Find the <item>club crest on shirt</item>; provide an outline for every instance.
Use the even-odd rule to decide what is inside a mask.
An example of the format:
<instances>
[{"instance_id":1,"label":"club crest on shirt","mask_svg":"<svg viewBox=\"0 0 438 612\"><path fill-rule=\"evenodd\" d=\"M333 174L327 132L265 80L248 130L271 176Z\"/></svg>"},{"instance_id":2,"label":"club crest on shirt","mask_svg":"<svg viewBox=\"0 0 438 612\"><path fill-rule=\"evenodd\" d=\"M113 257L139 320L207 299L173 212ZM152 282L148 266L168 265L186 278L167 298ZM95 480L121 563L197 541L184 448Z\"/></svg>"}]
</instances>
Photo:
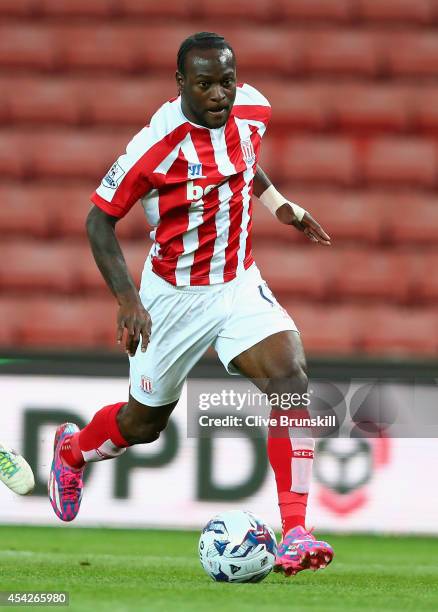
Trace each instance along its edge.
<instances>
[{"instance_id":1,"label":"club crest on shirt","mask_svg":"<svg viewBox=\"0 0 438 612\"><path fill-rule=\"evenodd\" d=\"M187 175L189 179L204 178L202 175L202 163L190 163L189 161L188 166L188 175Z\"/></svg>"},{"instance_id":2,"label":"club crest on shirt","mask_svg":"<svg viewBox=\"0 0 438 612\"><path fill-rule=\"evenodd\" d=\"M254 148L251 140L252 139L248 138L241 141L241 146L243 158L247 165L253 165L256 158Z\"/></svg>"},{"instance_id":3,"label":"club crest on shirt","mask_svg":"<svg viewBox=\"0 0 438 612\"><path fill-rule=\"evenodd\" d=\"M112 189L116 189L120 182L125 172L119 164L116 161L103 179L102 183L106 187Z\"/></svg>"}]
</instances>

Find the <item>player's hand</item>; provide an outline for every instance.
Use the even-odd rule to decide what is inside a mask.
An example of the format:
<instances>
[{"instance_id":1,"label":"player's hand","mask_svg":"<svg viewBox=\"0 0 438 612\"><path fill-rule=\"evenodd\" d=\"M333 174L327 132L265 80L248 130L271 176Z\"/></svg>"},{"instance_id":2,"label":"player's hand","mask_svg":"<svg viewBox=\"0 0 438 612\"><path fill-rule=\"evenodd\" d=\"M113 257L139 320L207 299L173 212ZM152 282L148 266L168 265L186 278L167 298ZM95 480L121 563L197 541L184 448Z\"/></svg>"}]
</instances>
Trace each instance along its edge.
<instances>
[{"instance_id":1,"label":"player's hand","mask_svg":"<svg viewBox=\"0 0 438 612\"><path fill-rule=\"evenodd\" d=\"M135 354L141 338L141 351L145 352L149 342L152 324L150 316L143 306L140 300L137 301L122 303L119 307L117 318L117 342L121 345L125 333L125 350L131 357Z\"/></svg>"},{"instance_id":2,"label":"player's hand","mask_svg":"<svg viewBox=\"0 0 438 612\"><path fill-rule=\"evenodd\" d=\"M290 204L286 202L286 203L279 207L276 212L276 216L281 223L288 225L292 225L302 232L313 242L327 246L331 246L331 238L323 229L317 221L306 211L301 221L297 219Z\"/></svg>"}]
</instances>

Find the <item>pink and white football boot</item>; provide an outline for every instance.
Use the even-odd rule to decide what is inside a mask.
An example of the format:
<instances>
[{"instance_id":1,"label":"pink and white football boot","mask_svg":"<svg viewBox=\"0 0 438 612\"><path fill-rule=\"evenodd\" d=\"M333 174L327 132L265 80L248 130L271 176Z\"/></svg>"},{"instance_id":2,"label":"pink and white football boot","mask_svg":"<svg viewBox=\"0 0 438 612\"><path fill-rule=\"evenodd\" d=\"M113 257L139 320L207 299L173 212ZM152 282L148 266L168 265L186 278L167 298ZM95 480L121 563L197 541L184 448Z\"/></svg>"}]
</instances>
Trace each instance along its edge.
<instances>
[{"instance_id":1,"label":"pink and white football boot","mask_svg":"<svg viewBox=\"0 0 438 612\"><path fill-rule=\"evenodd\" d=\"M327 542L316 540L314 536L302 526L297 526L286 533L281 542L278 548L274 566L274 572L282 572L287 576L294 576L299 572L306 569L310 569L314 571L325 568L332 560L334 556L333 548Z\"/></svg>"},{"instance_id":2,"label":"pink and white football boot","mask_svg":"<svg viewBox=\"0 0 438 612\"><path fill-rule=\"evenodd\" d=\"M62 520L68 522L73 520L78 514L82 497L83 487L83 476L84 468L78 469L73 469L63 463L60 454L61 447L67 438L79 431L79 429L75 424L69 423L65 423L57 428L54 441L54 454L48 484L48 491L51 504L56 515Z\"/></svg>"}]
</instances>

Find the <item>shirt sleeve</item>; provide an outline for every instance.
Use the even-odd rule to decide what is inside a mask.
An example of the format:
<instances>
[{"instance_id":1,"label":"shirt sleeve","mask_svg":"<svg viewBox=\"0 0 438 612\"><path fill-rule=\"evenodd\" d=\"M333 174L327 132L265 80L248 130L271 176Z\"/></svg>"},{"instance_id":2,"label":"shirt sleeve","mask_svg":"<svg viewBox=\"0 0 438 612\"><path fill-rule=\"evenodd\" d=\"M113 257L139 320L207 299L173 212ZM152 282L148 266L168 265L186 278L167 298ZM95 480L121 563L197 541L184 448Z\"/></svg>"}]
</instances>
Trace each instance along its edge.
<instances>
[{"instance_id":1,"label":"shirt sleeve","mask_svg":"<svg viewBox=\"0 0 438 612\"><path fill-rule=\"evenodd\" d=\"M239 118L262 122L266 128L271 117L271 106L266 97L255 88L248 84L245 83L238 86L235 105L233 109L233 114Z\"/></svg>"},{"instance_id":2,"label":"shirt sleeve","mask_svg":"<svg viewBox=\"0 0 438 612\"><path fill-rule=\"evenodd\" d=\"M162 138L154 127L150 125L142 129L127 145L126 152L117 159L104 177L100 185L92 195L91 200L94 204L112 216L120 218L127 214L137 200L146 194L152 187L152 175L154 170L160 162L167 154L166 140Z\"/></svg>"}]
</instances>

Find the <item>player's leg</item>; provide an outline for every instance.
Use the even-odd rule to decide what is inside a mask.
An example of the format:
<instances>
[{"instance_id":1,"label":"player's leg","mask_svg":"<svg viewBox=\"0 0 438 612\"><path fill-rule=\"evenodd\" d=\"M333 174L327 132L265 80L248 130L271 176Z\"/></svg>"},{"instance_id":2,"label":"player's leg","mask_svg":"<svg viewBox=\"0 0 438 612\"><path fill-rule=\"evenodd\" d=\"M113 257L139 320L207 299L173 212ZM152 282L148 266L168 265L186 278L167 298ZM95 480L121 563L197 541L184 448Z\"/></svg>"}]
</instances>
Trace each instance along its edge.
<instances>
[{"instance_id":1,"label":"player's leg","mask_svg":"<svg viewBox=\"0 0 438 612\"><path fill-rule=\"evenodd\" d=\"M4 483L11 490L20 495L26 495L32 492L35 485L34 476L31 468L25 459L18 453L7 445L0 442L0 481Z\"/></svg>"},{"instance_id":2,"label":"player's leg","mask_svg":"<svg viewBox=\"0 0 438 612\"><path fill-rule=\"evenodd\" d=\"M318 541L305 527L305 520L308 495L310 487L314 448L314 440L310 437L303 437L298 430L280 425L279 418L285 412L272 409L271 416L277 419L278 425L270 427L268 434L268 456L275 475L282 523L283 539L279 547L276 559L276 569L288 575L293 575L304 569L316 570L326 567L333 557L333 551L330 545L323 541ZM304 353L299 334L293 331L283 331L267 337L234 358L232 362L235 368L245 376L253 380L259 388L271 397L287 393L289 398L293 394L303 395L307 390L307 379Z\"/></svg>"},{"instance_id":3,"label":"player's leg","mask_svg":"<svg viewBox=\"0 0 438 612\"><path fill-rule=\"evenodd\" d=\"M222 362L230 374L240 373L253 380L260 389L268 394L295 393L304 394L307 389L306 363L300 337L295 323L277 301L255 265L250 267L235 290L232 313L216 341L215 347ZM305 530L305 519L313 459L314 441L306 431L278 426L268 429L268 456L276 477L279 503L283 526L284 544L279 550L288 550L290 554L283 566L288 572L295 573L311 565L321 567L326 564L325 551L329 551L329 562L333 553L326 543L315 543L314 537ZM290 542L298 537L300 542L297 554L293 557L294 545ZM310 547L317 554L316 559L310 557ZM278 417L277 408L272 411L272 417ZM302 416L303 407L297 406L300 411Z\"/></svg>"},{"instance_id":4,"label":"player's leg","mask_svg":"<svg viewBox=\"0 0 438 612\"><path fill-rule=\"evenodd\" d=\"M287 427L282 427L279 422L279 416L286 413L282 410L273 408L270 415L278 420L278 425L270 427L268 433L268 456L275 475L283 533L299 525L305 526L307 503L311 479L314 445L314 439L305 435L298 430L292 431ZM240 373L253 381L267 396L286 394L298 394L302 396L307 390L307 380L305 356L300 337L297 332L287 330L269 336L243 352L232 360L232 364Z\"/></svg>"},{"instance_id":5,"label":"player's leg","mask_svg":"<svg viewBox=\"0 0 438 612\"><path fill-rule=\"evenodd\" d=\"M148 406L137 401L134 397L130 396L128 402L122 402L104 407L96 413L90 423L83 429L68 437L62 445L60 451L62 460L73 468L79 469L86 463L117 457L125 451L127 447L137 444L149 443L158 439L160 434L165 428L171 413L176 405L177 401L160 406Z\"/></svg>"},{"instance_id":6,"label":"player's leg","mask_svg":"<svg viewBox=\"0 0 438 612\"><path fill-rule=\"evenodd\" d=\"M90 423L80 431L76 425L69 423L62 424L56 431L54 445L54 454L48 486L49 495L54 512L61 520L70 521L74 519L79 511L83 490L83 475L86 463L115 458L125 452L127 447L137 444L154 442L166 426L170 415L177 401L161 406L149 406L142 404L130 395L129 401L105 406L96 413Z\"/></svg>"},{"instance_id":7,"label":"player's leg","mask_svg":"<svg viewBox=\"0 0 438 612\"><path fill-rule=\"evenodd\" d=\"M143 277L147 290L140 292L142 301L152 318L152 333L146 352L139 350L130 359L130 400L106 406L97 412L89 424L81 432L74 424L64 424L56 431L54 456L49 483L49 493L53 509L59 518L66 521L73 521L79 510L83 487L82 473L87 462L119 457L130 445L153 442L166 426L170 415L178 400L188 373L217 335L217 327L222 324L223 308L218 305L220 288L211 291L186 291L178 289L146 270ZM212 302L217 306L216 310L211 307Z\"/></svg>"}]
</instances>

